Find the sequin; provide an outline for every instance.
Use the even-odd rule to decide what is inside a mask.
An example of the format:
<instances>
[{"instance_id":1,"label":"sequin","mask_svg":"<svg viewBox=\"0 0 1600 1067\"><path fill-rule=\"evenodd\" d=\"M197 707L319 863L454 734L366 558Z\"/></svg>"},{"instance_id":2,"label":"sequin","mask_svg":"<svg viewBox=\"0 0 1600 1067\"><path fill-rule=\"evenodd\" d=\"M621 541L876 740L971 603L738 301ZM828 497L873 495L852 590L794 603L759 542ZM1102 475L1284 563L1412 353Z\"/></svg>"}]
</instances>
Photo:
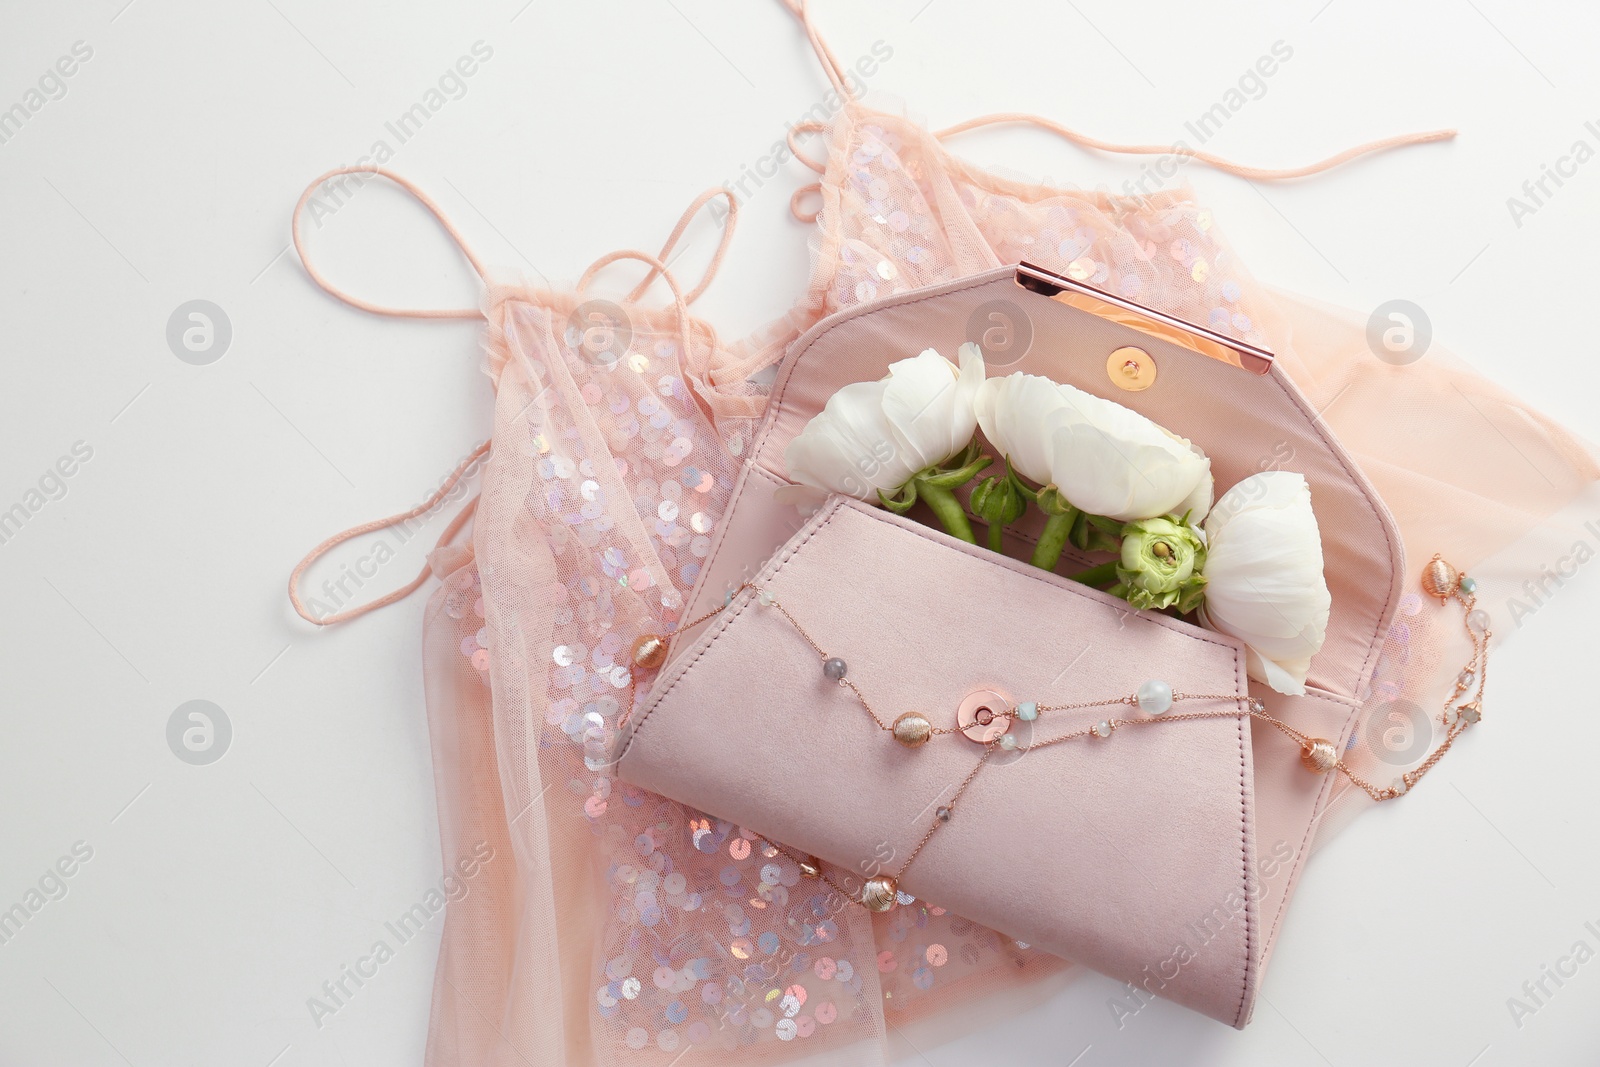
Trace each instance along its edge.
<instances>
[{"instance_id":1,"label":"sequin","mask_svg":"<svg viewBox=\"0 0 1600 1067\"><path fill-rule=\"evenodd\" d=\"M837 1006L831 1002L823 1002L816 1007L813 1014L819 1024L828 1025L834 1022L837 1017Z\"/></svg>"},{"instance_id":2,"label":"sequin","mask_svg":"<svg viewBox=\"0 0 1600 1067\"><path fill-rule=\"evenodd\" d=\"M935 967L940 967L948 963L948 950L941 944L934 943L928 946L925 955L928 963Z\"/></svg>"}]
</instances>

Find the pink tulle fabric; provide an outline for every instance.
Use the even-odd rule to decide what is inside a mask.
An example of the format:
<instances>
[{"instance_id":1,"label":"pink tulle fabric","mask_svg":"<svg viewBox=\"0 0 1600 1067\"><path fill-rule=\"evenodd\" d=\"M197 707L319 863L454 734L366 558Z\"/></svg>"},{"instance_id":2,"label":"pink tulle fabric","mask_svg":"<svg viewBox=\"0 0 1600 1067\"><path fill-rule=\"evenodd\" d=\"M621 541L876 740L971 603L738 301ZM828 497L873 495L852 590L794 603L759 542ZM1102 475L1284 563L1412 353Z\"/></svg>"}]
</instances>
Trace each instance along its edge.
<instances>
[{"instance_id":1,"label":"pink tulle fabric","mask_svg":"<svg viewBox=\"0 0 1600 1067\"><path fill-rule=\"evenodd\" d=\"M960 160L919 123L845 99L827 129L810 290L788 317L751 339L725 345L678 300L664 309L621 300L628 341L599 355L584 340L586 295L491 285L485 300L487 368L497 390L492 450L470 544L440 547L431 561L442 581L428 604L423 646L445 864L492 853L466 898L450 904L437 971L427 1061L432 1067L515 1064L625 1067L765 1063L806 1055L846 1064L882 1063L887 1031L982 1014L987 1025L1070 966L920 900L875 916L832 895L754 833L620 782L608 763L609 742L648 674L629 671L633 637L674 627L714 535L765 398L750 378L825 314L1024 258L1272 350L1360 463L1398 518L1413 575L1437 551L1482 577L1485 602L1498 604L1575 534L1571 516L1595 518L1595 450L1438 350L1411 366L1391 366L1371 354L1359 319L1259 285L1228 246L1211 214L1184 189L1131 198L1004 179ZM1385 783L1408 767L1373 739L1412 704L1433 715L1468 645L1459 624L1413 599L1393 630L1348 760ZM1293 457L1263 457L1263 463L1293 469ZM750 751L744 759L802 758Z\"/></svg>"}]
</instances>

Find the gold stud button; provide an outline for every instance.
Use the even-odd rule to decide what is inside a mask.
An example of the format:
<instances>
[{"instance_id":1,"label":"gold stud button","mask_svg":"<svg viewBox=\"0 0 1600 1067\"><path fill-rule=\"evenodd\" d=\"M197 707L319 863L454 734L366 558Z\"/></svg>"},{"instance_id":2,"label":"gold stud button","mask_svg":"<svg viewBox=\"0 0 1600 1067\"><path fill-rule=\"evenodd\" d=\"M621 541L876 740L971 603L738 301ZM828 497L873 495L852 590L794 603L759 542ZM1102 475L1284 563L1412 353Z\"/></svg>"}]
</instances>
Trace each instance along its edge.
<instances>
[{"instance_id":1,"label":"gold stud button","mask_svg":"<svg viewBox=\"0 0 1600 1067\"><path fill-rule=\"evenodd\" d=\"M1127 346L1115 350L1108 356L1106 366L1108 376L1114 385L1125 391L1142 391L1154 384L1158 373L1155 361L1149 353L1137 347Z\"/></svg>"}]
</instances>

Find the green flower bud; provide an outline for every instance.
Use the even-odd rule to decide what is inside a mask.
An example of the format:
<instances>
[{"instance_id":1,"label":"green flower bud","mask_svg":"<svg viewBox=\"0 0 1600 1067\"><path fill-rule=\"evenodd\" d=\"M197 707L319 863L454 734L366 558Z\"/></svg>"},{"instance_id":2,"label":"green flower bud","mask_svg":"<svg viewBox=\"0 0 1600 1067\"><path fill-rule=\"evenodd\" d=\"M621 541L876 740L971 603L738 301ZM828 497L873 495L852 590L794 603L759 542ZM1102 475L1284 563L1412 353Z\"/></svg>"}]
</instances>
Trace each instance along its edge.
<instances>
[{"instance_id":1,"label":"green flower bud","mask_svg":"<svg viewBox=\"0 0 1600 1067\"><path fill-rule=\"evenodd\" d=\"M1175 605L1197 607L1205 582L1202 572L1206 556L1205 544L1199 532L1182 520L1171 517L1159 517L1125 524L1122 528L1121 556L1116 568L1118 584L1113 591L1141 610L1162 610Z\"/></svg>"},{"instance_id":2,"label":"green flower bud","mask_svg":"<svg viewBox=\"0 0 1600 1067\"><path fill-rule=\"evenodd\" d=\"M1004 476L991 477L979 483L970 494L969 502L972 512L987 523L1005 526L1015 522L1025 513L1028 503L1014 479L1009 473Z\"/></svg>"},{"instance_id":3,"label":"green flower bud","mask_svg":"<svg viewBox=\"0 0 1600 1067\"><path fill-rule=\"evenodd\" d=\"M1042 511L1051 516L1068 516L1076 519L1079 512L1060 492L1058 488L1053 485L1047 485L1039 490L1037 494L1037 501Z\"/></svg>"}]
</instances>

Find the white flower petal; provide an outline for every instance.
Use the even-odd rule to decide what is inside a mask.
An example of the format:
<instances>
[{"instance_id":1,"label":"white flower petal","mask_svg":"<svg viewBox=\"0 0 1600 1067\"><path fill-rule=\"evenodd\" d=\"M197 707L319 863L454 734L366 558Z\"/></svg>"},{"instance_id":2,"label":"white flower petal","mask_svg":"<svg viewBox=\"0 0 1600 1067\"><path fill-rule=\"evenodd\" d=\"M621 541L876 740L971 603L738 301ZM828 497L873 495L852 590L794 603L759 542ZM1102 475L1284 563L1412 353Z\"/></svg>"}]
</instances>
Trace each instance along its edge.
<instances>
[{"instance_id":1,"label":"white flower petal","mask_svg":"<svg viewBox=\"0 0 1600 1067\"><path fill-rule=\"evenodd\" d=\"M1324 563L1320 535L1305 478L1295 472L1272 471L1255 475L1234 486L1217 502L1204 526L1208 536L1207 585L1201 620L1208 627L1241 639L1250 653L1247 665L1250 676L1286 693L1303 694L1310 662L1325 642L1331 599L1323 573Z\"/></svg>"},{"instance_id":2,"label":"white flower petal","mask_svg":"<svg viewBox=\"0 0 1600 1067\"><path fill-rule=\"evenodd\" d=\"M832 430L831 423L824 423L825 415L820 415L808 426L806 431L792 440L785 452L785 461L790 478L795 482L824 491L837 492L860 499L868 499L874 495L874 487L859 470L857 459L846 451L845 438Z\"/></svg>"},{"instance_id":3,"label":"white flower petal","mask_svg":"<svg viewBox=\"0 0 1600 1067\"><path fill-rule=\"evenodd\" d=\"M957 368L930 348L916 357L891 364L882 404L884 416L897 435L897 439L913 472L941 463L964 448L971 439L975 421L971 415L971 398L963 395Z\"/></svg>"},{"instance_id":4,"label":"white flower petal","mask_svg":"<svg viewBox=\"0 0 1600 1067\"><path fill-rule=\"evenodd\" d=\"M976 430L975 398L983 382L982 354L975 349L970 353L963 350L960 370L933 350L892 364L886 377L878 381L853 383L840 388L786 449L785 461L793 481L863 499L872 499L879 490L895 491L923 468L942 464L966 448Z\"/></svg>"},{"instance_id":5,"label":"white flower petal","mask_svg":"<svg viewBox=\"0 0 1600 1067\"><path fill-rule=\"evenodd\" d=\"M1052 479L1071 504L1090 513L1130 522L1177 512L1210 480L1209 460L1187 443L1131 409L1078 390L1070 390L1066 405L1052 417L1047 427L1050 436Z\"/></svg>"},{"instance_id":6,"label":"white flower petal","mask_svg":"<svg viewBox=\"0 0 1600 1067\"><path fill-rule=\"evenodd\" d=\"M1045 484L1051 481L1050 450L1045 427L1050 417L1066 403L1063 387L1050 379L1018 372L1001 379L986 380L978 392L976 408L977 418L985 437L1002 458L1008 458L1017 473L1035 482Z\"/></svg>"}]
</instances>

